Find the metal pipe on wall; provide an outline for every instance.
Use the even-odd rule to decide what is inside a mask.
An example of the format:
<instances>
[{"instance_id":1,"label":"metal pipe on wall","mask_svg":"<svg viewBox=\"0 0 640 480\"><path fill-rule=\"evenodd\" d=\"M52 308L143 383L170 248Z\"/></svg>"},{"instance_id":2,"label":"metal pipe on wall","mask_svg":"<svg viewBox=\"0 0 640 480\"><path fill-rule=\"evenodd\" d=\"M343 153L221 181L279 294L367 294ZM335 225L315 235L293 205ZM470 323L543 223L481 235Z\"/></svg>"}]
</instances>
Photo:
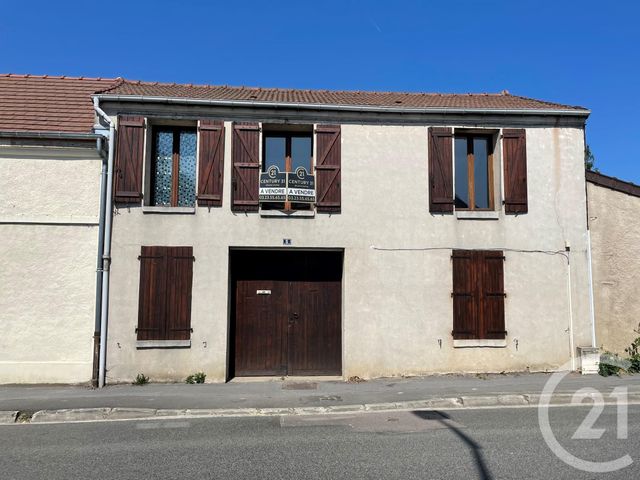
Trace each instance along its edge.
<instances>
[{"instance_id":1,"label":"metal pipe on wall","mask_svg":"<svg viewBox=\"0 0 640 480\"><path fill-rule=\"evenodd\" d=\"M591 335L592 347L597 348L596 337L595 314L594 298L593 279L592 262L591 239L590 231L588 228L587 233L587 246L588 268L589 291L591 326Z\"/></svg>"},{"instance_id":2,"label":"metal pipe on wall","mask_svg":"<svg viewBox=\"0 0 640 480\"><path fill-rule=\"evenodd\" d=\"M94 97L94 109L109 125L109 134L107 172L105 190L105 212L103 238L102 269L100 304L100 337L98 367L98 387L102 388L105 384L106 372L106 349L108 321L109 287L109 281L111 242L111 234L113 214L113 198L111 193L113 188L113 174L115 142L115 126L110 118L99 106L99 99Z\"/></svg>"},{"instance_id":3,"label":"metal pipe on wall","mask_svg":"<svg viewBox=\"0 0 640 480\"><path fill-rule=\"evenodd\" d=\"M566 250L567 256L567 279L568 301L569 325L569 335L570 351L571 367L571 371L575 371L576 369L575 340L574 335L573 317L572 296L571 264L570 258L571 254L570 248L567 244Z\"/></svg>"},{"instance_id":4,"label":"metal pipe on wall","mask_svg":"<svg viewBox=\"0 0 640 480\"><path fill-rule=\"evenodd\" d=\"M98 244L96 274L96 301L93 344L93 357L92 380L92 384L95 388L98 383L99 359L100 326L101 318L102 279L102 267L104 247L104 230L106 206L106 188L108 164L108 160L103 153L103 137L97 139L97 146L98 152L102 159L100 182L100 202L99 213Z\"/></svg>"}]
</instances>

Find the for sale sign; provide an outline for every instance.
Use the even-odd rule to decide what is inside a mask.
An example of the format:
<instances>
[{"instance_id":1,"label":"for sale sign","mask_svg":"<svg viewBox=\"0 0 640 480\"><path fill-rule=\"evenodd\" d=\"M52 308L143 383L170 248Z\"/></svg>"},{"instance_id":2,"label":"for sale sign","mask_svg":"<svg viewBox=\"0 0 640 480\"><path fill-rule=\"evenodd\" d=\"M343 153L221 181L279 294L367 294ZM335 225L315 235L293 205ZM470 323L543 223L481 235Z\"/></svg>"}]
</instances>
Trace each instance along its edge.
<instances>
[{"instance_id":1,"label":"for sale sign","mask_svg":"<svg viewBox=\"0 0 640 480\"><path fill-rule=\"evenodd\" d=\"M294 173L289 173L287 181L287 197L289 201L300 203L315 203L315 177L309 174L304 167L298 167Z\"/></svg>"},{"instance_id":2,"label":"for sale sign","mask_svg":"<svg viewBox=\"0 0 640 480\"><path fill-rule=\"evenodd\" d=\"M259 183L259 202L282 202L286 201L287 191L287 174L280 172L277 166L272 166L265 172L261 173Z\"/></svg>"}]
</instances>

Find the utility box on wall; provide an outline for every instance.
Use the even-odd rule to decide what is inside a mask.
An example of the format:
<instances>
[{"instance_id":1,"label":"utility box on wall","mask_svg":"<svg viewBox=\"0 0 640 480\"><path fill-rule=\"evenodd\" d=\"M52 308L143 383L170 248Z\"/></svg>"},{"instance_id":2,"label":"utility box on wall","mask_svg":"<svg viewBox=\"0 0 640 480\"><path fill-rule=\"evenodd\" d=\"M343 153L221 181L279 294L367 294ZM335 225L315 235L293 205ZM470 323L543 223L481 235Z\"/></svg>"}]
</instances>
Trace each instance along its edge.
<instances>
[{"instance_id":1,"label":"utility box on wall","mask_svg":"<svg viewBox=\"0 0 640 480\"><path fill-rule=\"evenodd\" d=\"M578 347L580 354L581 367L581 371L583 375L592 374L597 374L599 369L599 365L600 355L598 347Z\"/></svg>"}]
</instances>

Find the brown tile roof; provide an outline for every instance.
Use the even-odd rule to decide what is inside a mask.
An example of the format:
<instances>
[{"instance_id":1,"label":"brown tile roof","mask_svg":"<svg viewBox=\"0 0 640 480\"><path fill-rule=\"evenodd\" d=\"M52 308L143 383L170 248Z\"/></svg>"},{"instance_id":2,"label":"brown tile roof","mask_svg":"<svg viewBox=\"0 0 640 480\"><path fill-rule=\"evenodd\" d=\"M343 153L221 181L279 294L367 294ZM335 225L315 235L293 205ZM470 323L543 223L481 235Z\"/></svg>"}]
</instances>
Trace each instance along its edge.
<instances>
[{"instance_id":1,"label":"brown tile roof","mask_svg":"<svg viewBox=\"0 0 640 480\"><path fill-rule=\"evenodd\" d=\"M107 95L141 96L212 100L230 100L252 102L278 102L282 103L377 107L391 107L405 109L426 109L431 108L454 109L474 109L485 110L498 109L521 110L559 110L588 113L588 110L582 107L564 105L512 95L505 91L497 94L454 94L348 91L310 90L217 86L131 81L122 79L113 86L100 93Z\"/></svg>"},{"instance_id":2,"label":"brown tile roof","mask_svg":"<svg viewBox=\"0 0 640 480\"><path fill-rule=\"evenodd\" d=\"M0 131L30 131L49 132L90 133L94 122L94 113L91 96L95 92L112 86L117 79L99 78L22 75L8 74L0 74Z\"/></svg>"},{"instance_id":3,"label":"brown tile roof","mask_svg":"<svg viewBox=\"0 0 640 480\"><path fill-rule=\"evenodd\" d=\"M599 186L607 188L630 195L640 197L640 186L633 183L621 180L617 178L605 175L598 172L587 170L586 173L586 180L589 182Z\"/></svg>"}]
</instances>

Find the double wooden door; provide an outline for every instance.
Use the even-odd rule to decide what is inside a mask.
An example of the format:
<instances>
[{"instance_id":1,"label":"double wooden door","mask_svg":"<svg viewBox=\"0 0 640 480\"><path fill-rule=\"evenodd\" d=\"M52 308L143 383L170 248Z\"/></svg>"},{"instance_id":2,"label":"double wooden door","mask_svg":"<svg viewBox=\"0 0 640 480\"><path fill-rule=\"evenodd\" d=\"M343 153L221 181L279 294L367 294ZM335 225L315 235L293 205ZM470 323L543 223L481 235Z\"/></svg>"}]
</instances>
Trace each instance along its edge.
<instances>
[{"instance_id":1,"label":"double wooden door","mask_svg":"<svg viewBox=\"0 0 640 480\"><path fill-rule=\"evenodd\" d=\"M234 375L239 376L266 375L341 375L341 290L342 252L294 251L234 251L231 259L234 312L233 339Z\"/></svg>"}]
</instances>

